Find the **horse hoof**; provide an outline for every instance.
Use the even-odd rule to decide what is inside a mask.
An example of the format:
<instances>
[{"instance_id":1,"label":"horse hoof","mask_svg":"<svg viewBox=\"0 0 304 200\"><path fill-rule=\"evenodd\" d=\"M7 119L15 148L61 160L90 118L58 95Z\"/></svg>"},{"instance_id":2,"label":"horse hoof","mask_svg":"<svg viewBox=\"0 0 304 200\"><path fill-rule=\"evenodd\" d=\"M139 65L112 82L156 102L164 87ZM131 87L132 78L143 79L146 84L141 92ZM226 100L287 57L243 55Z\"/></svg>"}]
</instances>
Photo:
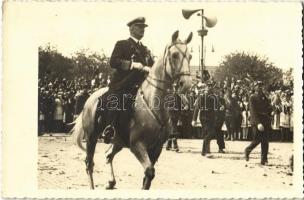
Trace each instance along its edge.
<instances>
[{"instance_id":1,"label":"horse hoof","mask_svg":"<svg viewBox=\"0 0 304 200\"><path fill-rule=\"evenodd\" d=\"M106 190L110 190L114 189L114 187L116 183L116 181L108 181L107 185L106 186Z\"/></svg>"}]
</instances>

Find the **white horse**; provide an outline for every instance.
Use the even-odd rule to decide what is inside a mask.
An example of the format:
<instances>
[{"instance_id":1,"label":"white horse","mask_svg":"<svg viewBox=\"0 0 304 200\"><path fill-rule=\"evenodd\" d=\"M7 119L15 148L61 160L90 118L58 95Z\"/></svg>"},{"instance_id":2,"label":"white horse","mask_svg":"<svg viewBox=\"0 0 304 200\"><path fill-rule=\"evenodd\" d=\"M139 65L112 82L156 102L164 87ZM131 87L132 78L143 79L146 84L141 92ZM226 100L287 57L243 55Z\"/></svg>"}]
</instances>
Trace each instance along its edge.
<instances>
[{"instance_id":1,"label":"white horse","mask_svg":"<svg viewBox=\"0 0 304 200\"><path fill-rule=\"evenodd\" d=\"M152 67L151 71L139 89L136 97L135 104L142 106L138 107L136 105L129 126L129 130L128 141L123 141L122 137L118 134L114 137L111 147L106 154L107 164L110 168L111 176L105 189L113 189L116 183L112 163L114 156L124 147L128 147L142 165L144 169L143 189L149 189L152 181L155 175L155 171L154 166L161 153L163 145L167 138L170 131L172 131L168 110L168 106L165 100L167 95L172 92L173 81L178 84L178 91L181 93L190 88L192 82L189 65L191 57L187 44L192 40L192 32L185 41L178 40L178 30L172 35L172 39L165 49L164 53ZM97 141L101 130L96 130L95 115L99 97L103 95L108 89L102 88L91 95L85 104L83 111L75 121L75 125L71 132L76 135L78 146L86 152L86 169L89 176L91 189L94 189L93 174L93 158ZM160 100L157 108L153 105L156 96ZM82 144L83 135L86 140L86 149Z\"/></svg>"}]
</instances>

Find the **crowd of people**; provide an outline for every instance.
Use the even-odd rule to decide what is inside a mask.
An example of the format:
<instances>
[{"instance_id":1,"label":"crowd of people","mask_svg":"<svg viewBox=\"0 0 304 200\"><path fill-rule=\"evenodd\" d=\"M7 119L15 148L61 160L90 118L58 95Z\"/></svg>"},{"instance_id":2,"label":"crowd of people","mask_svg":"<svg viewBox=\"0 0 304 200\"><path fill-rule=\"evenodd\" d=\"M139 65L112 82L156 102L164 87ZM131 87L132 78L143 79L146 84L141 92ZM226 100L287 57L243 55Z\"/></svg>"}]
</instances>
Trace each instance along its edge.
<instances>
[{"instance_id":1,"label":"crowd of people","mask_svg":"<svg viewBox=\"0 0 304 200\"><path fill-rule=\"evenodd\" d=\"M217 82L210 80L207 84L200 81L197 81L190 90L188 95L183 96L185 97L189 97L185 107L187 109L182 109L176 124L179 135L183 138L204 138L206 133L202 128L201 120L199 118L199 114L194 123L190 124L193 116L193 109L195 106L190 104L195 104L198 96L205 93L208 89L211 94L216 96L220 104L222 100L224 105L226 100L231 101L230 106L223 106L224 111L218 112L219 117L217 117L222 127L218 130L224 135L226 140L241 140L250 141L252 138L252 129L250 121L249 98L254 92L254 84L257 83L249 78L245 78L241 80L237 80L233 78L229 81L228 77L225 81L216 83ZM271 131L268 138L272 141L280 141L284 142L293 140L293 92L291 87L287 87L282 84L278 84L265 88L264 86L264 92L265 96L269 101L271 105L271 120Z\"/></svg>"},{"instance_id":2,"label":"crowd of people","mask_svg":"<svg viewBox=\"0 0 304 200\"><path fill-rule=\"evenodd\" d=\"M205 92L207 88L220 99L225 99L229 98L232 102L232 108L226 108L221 112L223 116L224 122L219 131L224 135L226 140L251 140L251 131L249 104L249 98L253 91L253 86L254 82L246 78L239 80L233 78L220 82L216 82L211 79L207 83L203 83L198 79L193 84L187 95L183 96L182 107L179 112L174 112L176 127L175 133L177 138L204 138L206 134L202 130L202 126L198 117L194 124L192 122L194 105L196 100L199 95ZM104 76L100 73L90 77L78 77L72 80L68 80L64 78L52 78L48 76L39 79L38 88L38 114L39 118L38 127L38 134L58 132L59 133L68 132L71 127L69 125L78 115L81 111L87 98L95 91L100 88L107 86L110 82L110 76ZM272 120L270 138L271 141L293 141L293 91L285 88L281 85L276 86L265 90L266 97L271 102L272 110Z\"/></svg>"},{"instance_id":3,"label":"crowd of people","mask_svg":"<svg viewBox=\"0 0 304 200\"><path fill-rule=\"evenodd\" d=\"M98 89L107 86L109 83L110 77L108 76L104 77L102 73L100 73L90 77L78 77L72 80L68 80L64 78L52 78L49 76L45 76L38 81L38 115L39 119L38 126L38 135L48 132L68 132L70 128L69 123L73 122L73 121L79 114L81 112L85 102L90 95L91 94Z\"/></svg>"}]
</instances>

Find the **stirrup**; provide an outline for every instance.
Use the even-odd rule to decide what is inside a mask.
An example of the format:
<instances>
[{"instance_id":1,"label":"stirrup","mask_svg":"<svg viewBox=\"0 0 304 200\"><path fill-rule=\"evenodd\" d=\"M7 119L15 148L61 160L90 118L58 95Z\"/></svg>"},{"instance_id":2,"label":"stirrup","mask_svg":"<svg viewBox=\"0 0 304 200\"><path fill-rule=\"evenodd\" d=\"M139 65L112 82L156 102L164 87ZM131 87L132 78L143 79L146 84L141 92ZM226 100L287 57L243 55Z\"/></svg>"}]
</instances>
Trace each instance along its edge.
<instances>
[{"instance_id":1,"label":"stirrup","mask_svg":"<svg viewBox=\"0 0 304 200\"><path fill-rule=\"evenodd\" d=\"M103 131L102 134L103 140L104 138L104 143L109 144L113 138L114 138L116 134L116 130L114 126L110 124L111 125L106 126ZM111 134L112 135L107 134L111 131L113 131L113 135Z\"/></svg>"}]
</instances>

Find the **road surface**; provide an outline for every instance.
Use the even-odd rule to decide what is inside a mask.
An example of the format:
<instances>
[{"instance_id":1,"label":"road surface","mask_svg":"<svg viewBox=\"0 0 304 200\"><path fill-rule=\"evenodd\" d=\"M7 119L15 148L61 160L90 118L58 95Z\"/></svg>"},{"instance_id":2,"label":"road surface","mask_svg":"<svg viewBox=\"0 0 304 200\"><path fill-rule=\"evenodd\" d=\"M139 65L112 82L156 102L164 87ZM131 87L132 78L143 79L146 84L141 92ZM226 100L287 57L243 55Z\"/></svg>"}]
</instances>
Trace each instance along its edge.
<instances>
[{"instance_id":1,"label":"road surface","mask_svg":"<svg viewBox=\"0 0 304 200\"><path fill-rule=\"evenodd\" d=\"M201 156L201 152L202 140L191 140L183 139L178 140L181 152L168 151L164 148L160 157L155 167L156 171L156 175L152 183L151 189L166 189L213 190L245 191L249 188L252 190L277 190L279 191L291 189L292 185L292 175L289 168L289 158L292 153L292 143L270 143L269 166L260 166L260 145L253 151L249 162L244 161L244 149L250 142L238 141L226 141L226 154L217 153L217 145L214 139L211 144L211 150L212 156L208 158ZM84 162L85 154L74 144L73 137L60 134L46 135L39 137L38 174L38 189L88 189L89 187ZM117 154L114 160L114 167L116 178L116 189L140 189L144 173L140 164L132 153L128 149L124 149ZM109 174L105 168L105 158L104 153L108 146L102 143L98 143L96 149L94 174L96 189L103 190Z\"/></svg>"}]
</instances>

